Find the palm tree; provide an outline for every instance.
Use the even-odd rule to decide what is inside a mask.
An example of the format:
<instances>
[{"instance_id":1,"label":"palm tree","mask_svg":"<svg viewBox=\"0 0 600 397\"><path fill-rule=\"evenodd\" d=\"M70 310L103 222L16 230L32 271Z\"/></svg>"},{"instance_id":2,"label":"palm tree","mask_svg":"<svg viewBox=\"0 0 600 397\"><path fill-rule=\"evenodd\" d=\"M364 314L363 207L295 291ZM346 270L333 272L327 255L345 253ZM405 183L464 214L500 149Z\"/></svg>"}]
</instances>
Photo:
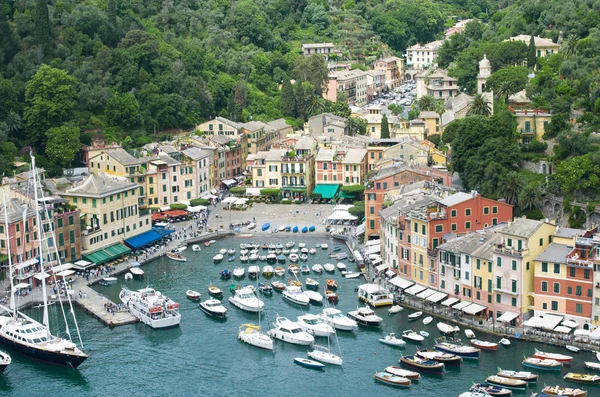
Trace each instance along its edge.
<instances>
[{"instance_id":1,"label":"palm tree","mask_svg":"<svg viewBox=\"0 0 600 397\"><path fill-rule=\"evenodd\" d=\"M530 183L523 187L518 196L518 201L519 205L522 210L534 209L538 208L541 201L541 193L540 186L535 183Z\"/></svg>"},{"instance_id":2,"label":"palm tree","mask_svg":"<svg viewBox=\"0 0 600 397\"><path fill-rule=\"evenodd\" d=\"M314 95L313 97L308 104L307 108L307 112L310 116L319 114L323 113L326 104L324 98L320 96Z\"/></svg>"},{"instance_id":3,"label":"palm tree","mask_svg":"<svg viewBox=\"0 0 600 397\"><path fill-rule=\"evenodd\" d=\"M420 111L433 111L435 110L436 102L437 102L435 98L434 97L429 95L425 95L418 100L417 103Z\"/></svg>"},{"instance_id":4,"label":"palm tree","mask_svg":"<svg viewBox=\"0 0 600 397\"><path fill-rule=\"evenodd\" d=\"M491 110L490 103L487 98L480 93L475 94L471 103L471 106L467 113L468 116L474 115L478 115L482 116L487 117L491 115Z\"/></svg>"},{"instance_id":5,"label":"palm tree","mask_svg":"<svg viewBox=\"0 0 600 397\"><path fill-rule=\"evenodd\" d=\"M521 192L521 181L517 172L513 171L507 174L501 181L500 186L501 193L504 198L508 204L516 205L518 201L520 190Z\"/></svg>"},{"instance_id":6,"label":"palm tree","mask_svg":"<svg viewBox=\"0 0 600 397\"><path fill-rule=\"evenodd\" d=\"M566 39L564 49L565 47L565 55L570 56L570 55L574 55L576 51L576 46L578 41L578 37L574 34L570 34Z\"/></svg>"},{"instance_id":7,"label":"palm tree","mask_svg":"<svg viewBox=\"0 0 600 397\"><path fill-rule=\"evenodd\" d=\"M6 123L8 128L9 134L13 135L18 133L22 131L23 127L23 123L22 119L19 114L13 111L10 111L8 115L7 114Z\"/></svg>"},{"instance_id":8,"label":"palm tree","mask_svg":"<svg viewBox=\"0 0 600 397\"><path fill-rule=\"evenodd\" d=\"M439 126L440 132L439 130L440 136L443 132L442 120L442 116L446 111L447 109L444 101L442 100L436 100L434 106L432 110L436 112L438 114L439 118Z\"/></svg>"}]
</instances>

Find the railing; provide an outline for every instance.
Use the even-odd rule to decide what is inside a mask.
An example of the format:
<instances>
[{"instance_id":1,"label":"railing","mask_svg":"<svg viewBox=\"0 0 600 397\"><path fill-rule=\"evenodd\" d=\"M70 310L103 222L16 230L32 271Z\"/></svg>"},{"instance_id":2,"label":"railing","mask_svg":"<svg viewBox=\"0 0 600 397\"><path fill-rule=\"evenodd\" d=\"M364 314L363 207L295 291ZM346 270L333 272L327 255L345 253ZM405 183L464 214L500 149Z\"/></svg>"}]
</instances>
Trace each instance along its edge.
<instances>
[{"instance_id":1,"label":"railing","mask_svg":"<svg viewBox=\"0 0 600 397\"><path fill-rule=\"evenodd\" d=\"M579 259L574 259L568 258L566 262L567 266L576 266L580 267L593 268L594 261Z\"/></svg>"},{"instance_id":2,"label":"railing","mask_svg":"<svg viewBox=\"0 0 600 397\"><path fill-rule=\"evenodd\" d=\"M516 296L520 294L519 293L511 290L508 290L501 288L494 287L493 290L498 292Z\"/></svg>"},{"instance_id":3,"label":"railing","mask_svg":"<svg viewBox=\"0 0 600 397\"><path fill-rule=\"evenodd\" d=\"M508 248L501 245L496 245L494 248L494 252L496 253L513 256L518 257L522 257L528 254L529 253L529 249L522 249L520 250L512 248Z\"/></svg>"}]
</instances>

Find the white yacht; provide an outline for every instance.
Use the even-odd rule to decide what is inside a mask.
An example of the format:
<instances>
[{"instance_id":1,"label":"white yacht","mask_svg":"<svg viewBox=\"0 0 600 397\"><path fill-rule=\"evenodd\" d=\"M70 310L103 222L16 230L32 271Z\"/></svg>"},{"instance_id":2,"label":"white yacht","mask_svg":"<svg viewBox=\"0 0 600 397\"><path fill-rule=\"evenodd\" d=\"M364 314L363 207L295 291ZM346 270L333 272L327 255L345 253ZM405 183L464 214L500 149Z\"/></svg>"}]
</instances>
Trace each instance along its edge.
<instances>
[{"instance_id":1,"label":"white yacht","mask_svg":"<svg viewBox=\"0 0 600 397\"><path fill-rule=\"evenodd\" d=\"M318 274L321 274L323 271L323 266L319 264L316 264L312 266L312 271Z\"/></svg>"},{"instance_id":2,"label":"white yacht","mask_svg":"<svg viewBox=\"0 0 600 397\"><path fill-rule=\"evenodd\" d=\"M380 326L382 322L382 318L376 315L374 311L370 307L366 306L365 307L361 307L354 311L349 312L348 316L356 321L360 324L368 326Z\"/></svg>"},{"instance_id":3,"label":"white yacht","mask_svg":"<svg viewBox=\"0 0 600 397\"><path fill-rule=\"evenodd\" d=\"M338 262L336 266L339 271L345 271L347 267L346 266L344 263L340 262Z\"/></svg>"},{"instance_id":4,"label":"white yacht","mask_svg":"<svg viewBox=\"0 0 600 397\"><path fill-rule=\"evenodd\" d=\"M302 328L314 336L318 336L327 337L335 333L335 329L330 325L325 322L320 316L312 314L307 314L299 317L297 322L300 326Z\"/></svg>"},{"instance_id":5,"label":"white yacht","mask_svg":"<svg viewBox=\"0 0 600 397\"><path fill-rule=\"evenodd\" d=\"M250 312L258 312L263 310L264 306L264 302L256 297L253 290L247 287L236 290L234 296L229 298L229 302L235 306L243 310Z\"/></svg>"},{"instance_id":6,"label":"white yacht","mask_svg":"<svg viewBox=\"0 0 600 397\"><path fill-rule=\"evenodd\" d=\"M257 347L269 350L273 350L273 340L266 334L260 332L261 327L254 324L242 324L239 329L238 334L238 338L244 342Z\"/></svg>"},{"instance_id":7,"label":"white yacht","mask_svg":"<svg viewBox=\"0 0 600 397\"><path fill-rule=\"evenodd\" d=\"M314 337L304 330L296 323L284 317L277 317L272 329L267 334L272 337L288 343L302 345L311 345L314 341Z\"/></svg>"},{"instance_id":8,"label":"white yacht","mask_svg":"<svg viewBox=\"0 0 600 397\"><path fill-rule=\"evenodd\" d=\"M260 267L255 265L251 265L253 266L249 266L248 271L248 276L252 278L256 278L259 275L260 271Z\"/></svg>"},{"instance_id":9,"label":"white yacht","mask_svg":"<svg viewBox=\"0 0 600 397\"><path fill-rule=\"evenodd\" d=\"M313 350L307 353L308 356L313 359L322 362L335 365L342 365L343 361L341 357L330 352L330 349L326 347L317 345L313 345Z\"/></svg>"},{"instance_id":10,"label":"white yacht","mask_svg":"<svg viewBox=\"0 0 600 397\"><path fill-rule=\"evenodd\" d=\"M301 287L295 286L287 286L287 288L282 292L283 298L291 302L301 305L309 305L310 298L302 291Z\"/></svg>"},{"instance_id":11,"label":"white yacht","mask_svg":"<svg viewBox=\"0 0 600 397\"><path fill-rule=\"evenodd\" d=\"M253 253L249 255L249 261L251 262L255 262L257 261L259 257L258 254L254 253Z\"/></svg>"},{"instance_id":12,"label":"white yacht","mask_svg":"<svg viewBox=\"0 0 600 397\"><path fill-rule=\"evenodd\" d=\"M221 301L213 298L200 302L199 308L208 314L217 317L225 318L227 310L222 304Z\"/></svg>"},{"instance_id":13,"label":"white yacht","mask_svg":"<svg viewBox=\"0 0 600 397\"><path fill-rule=\"evenodd\" d=\"M299 258L298 254L294 253L293 253L289 255L289 260L292 262L296 262L300 259Z\"/></svg>"},{"instance_id":14,"label":"white yacht","mask_svg":"<svg viewBox=\"0 0 600 397\"><path fill-rule=\"evenodd\" d=\"M327 264L323 265L325 271L329 272L333 272L335 269L335 265L334 265L330 263L325 263Z\"/></svg>"},{"instance_id":15,"label":"white yacht","mask_svg":"<svg viewBox=\"0 0 600 397\"><path fill-rule=\"evenodd\" d=\"M340 330L350 331L354 330L358 328L357 322L352 319L345 316L340 310L333 308L327 308L322 311L320 316L329 324L333 326L335 329Z\"/></svg>"},{"instance_id":16,"label":"white yacht","mask_svg":"<svg viewBox=\"0 0 600 397\"><path fill-rule=\"evenodd\" d=\"M179 303L173 301L159 292L151 288L146 288L136 291L132 291L124 287L119 295L120 300L128 307L129 311L143 323L155 329L178 326L181 320L181 315L179 312Z\"/></svg>"},{"instance_id":17,"label":"white yacht","mask_svg":"<svg viewBox=\"0 0 600 397\"><path fill-rule=\"evenodd\" d=\"M225 255L218 253L220 254L218 254L213 257L213 261L216 263L220 263L223 260L224 256Z\"/></svg>"},{"instance_id":18,"label":"white yacht","mask_svg":"<svg viewBox=\"0 0 600 397\"><path fill-rule=\"evenodd\" d=\"M239 278L244 277L245 271L246 270L242 267L236 267L233 271L233 276L237 278Z\"/></svg>"}]
</instances>

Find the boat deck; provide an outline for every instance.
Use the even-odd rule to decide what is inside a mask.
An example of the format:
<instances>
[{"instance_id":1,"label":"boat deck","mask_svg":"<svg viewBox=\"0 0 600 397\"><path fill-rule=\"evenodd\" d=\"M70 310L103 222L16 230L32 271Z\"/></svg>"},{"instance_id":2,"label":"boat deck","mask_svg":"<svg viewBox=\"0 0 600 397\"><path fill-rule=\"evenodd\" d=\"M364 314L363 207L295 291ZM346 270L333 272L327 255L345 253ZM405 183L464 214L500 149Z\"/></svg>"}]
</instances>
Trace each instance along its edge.
<instances>
[{"instance_id":1,"label":"boat deck","mask_svg":"<svg viewBox=\"0 0 600 397\"><path fill-rule=\"evenodd\" d=\"M104 303L114 304L114 303L87 286L79 286L79 290L84 294L83 297L76 296L74 301L87 312L91 314L106 325L112 327L125 325L135 323L139 321L137 318L127 311L111 313L107 312L104 306Z\"/></svg>"}]
</instances>

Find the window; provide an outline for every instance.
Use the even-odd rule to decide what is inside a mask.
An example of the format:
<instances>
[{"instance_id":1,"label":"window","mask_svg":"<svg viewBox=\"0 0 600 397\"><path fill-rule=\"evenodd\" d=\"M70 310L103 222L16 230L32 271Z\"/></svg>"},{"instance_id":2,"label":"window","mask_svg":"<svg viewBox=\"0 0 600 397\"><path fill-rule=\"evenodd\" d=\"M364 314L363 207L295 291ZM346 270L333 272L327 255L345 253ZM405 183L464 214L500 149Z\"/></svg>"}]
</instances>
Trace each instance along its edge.
<instances>
[{"instance_id":1,"label":"window","mask_svg":"<svg viewBox=\"0 0 600 397\"><path fill-rule=\"evenodd\" d=\"M441 285L440 283L441 289L445 289L445 280L441 280Z\"/></svg>"},{"instance_id":2,"label":"window","mask_svg":"<svg viewBox=\"0 0 600 397\"><path fill-rule=\"evenodd\" d=\"M476 269L479 270L480 268L480 259L477 259L476 262Z\"/></svg>"},{"instance_id":3,"label":"window","mask_svg":"<svg viewBox=\"0 0 600 397\"><path fill-rule=\"evenodd\" d=\"M371 229L375 229L375 220L371 219L373 220L370 220L370 227Z\"/></svg>"},{"instance_id":4,"label":"window","mask_svg":"<svg viewBox=\"0 0 600 397\"><path fill-rule=\"evenodd\" d=\"M471 222L465 222L465 227L466 229L470 229L471 227Z\"/></svg>"},{"instance_id":5,"label":"window","mask_svg":"<svg viewBox=\"0 0 600 397\"><path fill-rule=\"evenodd\" d=\"M517 305L517 298L513 297L511 299L511 305L514 307L518 306Z\"/></svg>"},{"instance_id":6,"label":"window","mask_svg":"<svg viewBox=\"0 0 600 397\"><path fill-rule=\"evenodd\" d=\"M569 276L572 277L576 277L576 269L574 267L570 267L569 270Z\"/></svg>"},{"instance_id":7,"label":"window","mask_svg":"<svg viewBox=\"0 0 600 397\"><path fill-rule=\"evenodd\" d=\"M375 208L372 206L370 206L369 210L370 214L374 214L375 212Z\"/></svg>"},{"instance_id":8,"label":"window","mask_svg":"<svg viewBox=\"0 0 600 397\"><path fill-rule=\"evenodd\" d=\"M497 303L501 303L501 296L500 294L496 294L496 301Z\"/></svg>"},{"instance_id":9,"label":"window","mask_svg":"<svg viewBox=\"0 0 600 397\"><path fill-rule=\"evenodd\" d=\"M443 231L443 225L436 225L435 228L435 232L438 233L442 233Z\"/></svg>"},{"instance_id":10,"label":"window","mask_svg":"<svg viewBox=\"0 0 600 397\"><path fill-rule=\"evenodd\" d=\"M453 218L457 216L457 210L453 209L452 211L451 209L451 217L453 217Z\"/></svg>"},{"instance_id":11,"label":"window","mask_svg":"<svg viewBox=\"0 0 600 397\"><path fill-rule=\"evenodd\" d=\"M62 218L58 218L57 221L57 227L63 227L63 220Z\"/></svg>"},{"instance_id":12,"label":"window","mask_svg":"<svg viewBox=\"0 0 600 397\"><path fill-rule=\"evenodd\" d=\"M492 295L488 295L488 303L491 304L492 302Z\"/></svg>"},{"instance_id":13,"label":"window","mask_svg":"<svg viewBox=\"0 0 600 397\"><path fill-rule=\"evenodd\" d=\"M572 293L572 288L573 287L569 286L567 292L570 296Z\"/></svg>"},{"instance_id":14,"label":"window","mask_svg":"<svg viewBox=\"0 0 600 397\"><path fill-rule=\"evenodd\" d=\"M497 206L493 206L492 208L492 212L493 214L497 214L498 212L498 208Z\"/></svg>"},{"instance_id":15,"label":"window","mask_svg":"<svg viewBox=\"0 0 600 397\"><path fill-rule=\"evenodd\" d=\"M484 207L483 211L484 215L488 215L489 213L489 207Z\"/></svg>"},{"instance_id":16,"label":"window","mask_svg":"<svg viewBox=\"0 0 600 397\"><path fill-rule=\"evenodd\" d=\"M516 260L512 260L512 270L515 271L517 270L517 262Z\"/></svg>"},{"instance_id":17,"label":"window","mask_svg":"<svg viewBox=\"0 0 600 397\"><path fill-rule=\"evenodd\" d=\"M488 273L491 273L492 271L492 263L490 260L488 263Z\"/></svg>"},{"instance_id":18,"label":"window","mask_svg":"<svg viewBox=\"0 0 600 397\"><path fill-rule=\"evenodd\" d=\"M543 310L547 310L547 303L543 302L545 303L542 303L542 308Z\"/></svg>"},{"instance_id":19,"label":"window","mask_svg":"<svg viewBox=\"0 0 600 397\"><path fill-rule=\"evenodd\" d=\"M577 313L581 314L582 312L582 304L578 303L577 305L576 303L576 313Z\"/></svg>"},{"instance_id":20,"label":"window","mask_svg":"<svg viewBox=\"0 0 600 397\"><path fill-rule=\"evenodd\" d=\"M555 274L559 274L560 272L560 264L555 263L554 266L554 272Z\"/></svg>"},{"instance_id":21,"label":"window","mask_svg":"<svg viewBox=\"0 0 600 397\"><path fill-rule=\"evenodd\" d=\"M588 269L584 269L584 279L589 279L590 277L590 270Z\"/></svg>"},{"instance_id":22,"label":"window","mask_svg":"<svg viewBox=\"0 0 600 397\"><path fill-rule=\"evenodd\" d=\"M518 292L517 291L517 280L511 280L511 291L514 293Z\"/></svg>"},{"instance_id":23,"label":"window","mask_svg":"<svg viewBox=\"0 0 600 397\"><path fill-rule=\"evenodd\" d=\"M577 296L581 296L582 294L582 287L580 286L576 286L576 294Z\"/></svg>"},{"instance_id":24,"label":"window","mask_svg":"<svg viewBox=\"0 0 600 397\"><path fill-rule=\"evenodd\" d=\"M497 257L497 266L500 267L502 266L502 259L501 257Z\"/></svg>"},{"instance_id":25,"label":"window","mask_svg":"<svg viewBox=\"0 0 600 397\"><path fill-rule=\"evenodd\" d=\"M498 219L496 218L492 218L492 225L497 225L498 223Z\"/></svg>"},{"instance_id":26,"label":"window","mask_svg":"<svg viewBox=\"0 0 600 397\"><path fill-rule=\"evenodd\" d=\"M556 282L554 283L553 284L553 289L554 293L560 293L560 283Z\"/></svg>"},{"instance_id":27,"label":"window","mask_svg":"<svg viewBox=\"0 0 600 397\"><path fill-rule=\"evenodd\" d=\"M457 224L453 223L452 225L451 223L451 229L452 231L456 231L457 229Z\"/></svg>"},{"instance_id":28,"label":"window","mask_svg":"<svg viewBox=\"0 0 600 397\"><path fill-rule=\"evenodd\" d=\"M468 207L465 211L465 216L471 216L471 209L469 208Z\"/></svg>"},{"instance_id":29,"label":"window","mask_svg":"<svg viewBox=\"0 0 600 397\"><path fill-rule=\"evenodd\" d=\"M542 262L541 267L541 271L547 273L548 271L548 263Z\"/></svg>"},{"instance_id":30,"label":"window","mask_svg":"<svg viewBox=\"0 0 600 397\"><path fill-rule=\"evenodd\" d=\"M498 276L496 276L496 287L497 289L501 289L502 287L502 277Z\"/></svg>"},{"instance_id":31,"label":"window","mask_svg":"<svg viewBox=\"0 0 600 397\"><path fill-rule=\"evenodd\" d=\"M558 301L552 301L551 304L551 310L556 311L558 310Z\"/></svg>"},{"instance_id":32,"label":"window","mask_svg":"<svg viewBox=\"0 0 600 397\"><path fill-rule=\"evenodd\" d=\"M72 230L70 231L69 232L69 240L71 244L75 243L75 232L76 231Z\"/></svg>"},{"instance_id":33,"label":"window","mask_svg":"<svg viewBox=\"0 0 600 397\"><path fill-rule=\"evenodd\" d=\"M548 290L548 282L546 281L542 281L541 284L541 291L543 292L547 292Z\"/></svg>"}]
</instances>

